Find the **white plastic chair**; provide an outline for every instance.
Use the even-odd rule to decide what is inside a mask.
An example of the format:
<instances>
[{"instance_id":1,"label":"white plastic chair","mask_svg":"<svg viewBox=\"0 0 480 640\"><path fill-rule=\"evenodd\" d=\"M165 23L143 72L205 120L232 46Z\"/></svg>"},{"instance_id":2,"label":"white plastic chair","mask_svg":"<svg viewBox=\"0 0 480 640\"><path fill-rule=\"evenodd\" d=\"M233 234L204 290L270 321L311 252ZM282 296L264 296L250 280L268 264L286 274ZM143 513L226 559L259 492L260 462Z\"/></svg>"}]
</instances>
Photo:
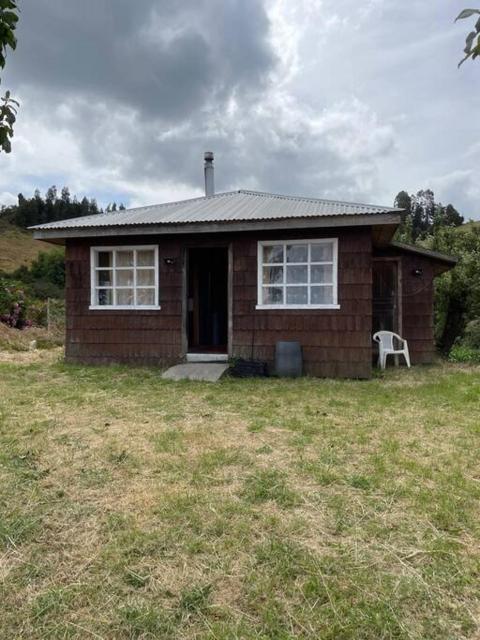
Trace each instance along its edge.
<instances>
[{"instance_id":1,"label":"white plastic chair","mask_svg":"<svg viewBox=\"0 0 480 640\"><path fill-rule=\"evenodd\" d=\"M411 365L408 344L406 340L402 338L397 334L389 331L379 331L373 335L373 340L378 343L379 351L378 366L385 370L388 355L403 355L407 365L410 369ZM395 348L394 339L401 345L401 348Z\"/></svg>"}]
</instances>

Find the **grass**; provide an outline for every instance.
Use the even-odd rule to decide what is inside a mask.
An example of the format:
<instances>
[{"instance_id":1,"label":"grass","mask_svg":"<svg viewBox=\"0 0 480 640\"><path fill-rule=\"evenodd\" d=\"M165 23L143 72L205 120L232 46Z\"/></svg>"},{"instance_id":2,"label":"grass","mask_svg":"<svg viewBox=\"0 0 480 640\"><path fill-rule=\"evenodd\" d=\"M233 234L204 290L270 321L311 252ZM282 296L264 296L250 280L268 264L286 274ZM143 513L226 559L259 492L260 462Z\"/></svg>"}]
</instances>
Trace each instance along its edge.
<instances>
[{"instance_id":1,"label":"grass","mask_svg":"<svg viewBox=\"0 0 480 640\"><path fill-rule=\"evenodd\" d=\"M61 364L55 354L19 360L0 359L0 638L25 639L138 639L171 638L203 640L378 639L463 639L480 637L480 476L478 458L480 439L480 367L449 364L410 370L391 370L372 381L270 380L225 380L217 384L162 381L156 369L116 367L92 368Z\"/></svg>"},{"instance_id":2,"label":"grass","mask_svg":"<svg viewBox=\"0 0 480 640\"><path fill-rule=\"evenodd\" d=\"M15 270L21 266L29 266L32 261L36 258L41 251L47 252L52 250L52 246L47 243L33 239L32 233L28 231L24 231L15 226L8 223L0 218L0 271L10 272Z\"/></svg>"},{"instance_id":3,"label":"grass","mask_svg":"<svg viewBox=\"0 0 480 640\"><path fill-rule=\"evenodd\" d=\"M15 352L27 352L31 350L33 340L37 349L49 349L62 346L64 342L64 329L60 326L48 330L44 327L31 327L20 330L10 327L5 324L0 322L0 352L12 354L11 358L13 362L18 361L18 356ZM30 356L26 359L30 362Z\"/></svg>"}]
</instances>

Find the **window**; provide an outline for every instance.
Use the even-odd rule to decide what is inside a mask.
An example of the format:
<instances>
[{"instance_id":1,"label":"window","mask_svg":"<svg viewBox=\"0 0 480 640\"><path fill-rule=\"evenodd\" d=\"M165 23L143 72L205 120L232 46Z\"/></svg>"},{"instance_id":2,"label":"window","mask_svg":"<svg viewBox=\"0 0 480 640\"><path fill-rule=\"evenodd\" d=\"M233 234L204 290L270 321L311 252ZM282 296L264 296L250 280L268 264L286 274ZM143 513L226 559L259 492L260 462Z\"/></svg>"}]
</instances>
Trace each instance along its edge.
<instances>
[{"instance_id":1,"label":"window","mask_svg":"<svg viewBox=\"0 0 480 640\"><path fill-rule=\"evenodd\" d=\"M158 247L150 245L131 247L91 247L91 309L158 309Z\"/></svg>"},{"instance_id":2,"label":"window","mask_svg":"<svg viewBox=\"0 0 480 640\"><path fill-rule=\"evenodd\" d=\"M258 308L274 309L279 308L339 308L337 301L337 265L338 243L337 239L324 239L320 240L306 240L263 242L258 243Z\"/></svg>"}]
</instances>

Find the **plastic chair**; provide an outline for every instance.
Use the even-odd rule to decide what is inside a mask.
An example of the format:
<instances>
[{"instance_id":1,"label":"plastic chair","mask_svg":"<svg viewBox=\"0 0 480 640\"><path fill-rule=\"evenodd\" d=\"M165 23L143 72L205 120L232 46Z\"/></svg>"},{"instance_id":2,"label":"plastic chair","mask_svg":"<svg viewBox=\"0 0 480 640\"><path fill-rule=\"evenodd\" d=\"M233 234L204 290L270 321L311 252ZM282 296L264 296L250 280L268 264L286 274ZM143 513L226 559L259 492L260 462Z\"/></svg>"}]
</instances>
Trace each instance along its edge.
<instances>
[{"instance_id":1,"label":"plastic chair","mask_svg":"<svg viewBox=\"0 0 480 640\"><path fill-rule=\"evenodd\" d=\"M374 334L373 340L378 343L379 351L378 366L385 370L388 355L403 355L405 359L408 368L412 367L411 366L408 344L406 340L402 338L397 334L389 331L379 331ZM403 348L395 348L394 340L398 341Z\"/></svg>"}]
</instances>

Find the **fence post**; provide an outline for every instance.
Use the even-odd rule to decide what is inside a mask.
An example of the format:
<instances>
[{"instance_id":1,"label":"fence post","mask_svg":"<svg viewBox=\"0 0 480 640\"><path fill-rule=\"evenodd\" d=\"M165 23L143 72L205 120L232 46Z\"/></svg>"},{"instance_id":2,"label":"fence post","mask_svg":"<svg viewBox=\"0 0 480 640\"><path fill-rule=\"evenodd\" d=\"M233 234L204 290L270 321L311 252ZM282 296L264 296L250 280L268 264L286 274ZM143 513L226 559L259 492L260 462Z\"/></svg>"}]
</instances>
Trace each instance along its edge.
<instances>
[{"instance_id":1,"label":"fence post","mask_svg":"<svg viewBox=\"0 0 480 640\"><path fill-rule=\"evenodd\" d=\"M47 332L50 333L51 323L50 301L50 298L47 298Z\"/></svg>"}]
</instances>

